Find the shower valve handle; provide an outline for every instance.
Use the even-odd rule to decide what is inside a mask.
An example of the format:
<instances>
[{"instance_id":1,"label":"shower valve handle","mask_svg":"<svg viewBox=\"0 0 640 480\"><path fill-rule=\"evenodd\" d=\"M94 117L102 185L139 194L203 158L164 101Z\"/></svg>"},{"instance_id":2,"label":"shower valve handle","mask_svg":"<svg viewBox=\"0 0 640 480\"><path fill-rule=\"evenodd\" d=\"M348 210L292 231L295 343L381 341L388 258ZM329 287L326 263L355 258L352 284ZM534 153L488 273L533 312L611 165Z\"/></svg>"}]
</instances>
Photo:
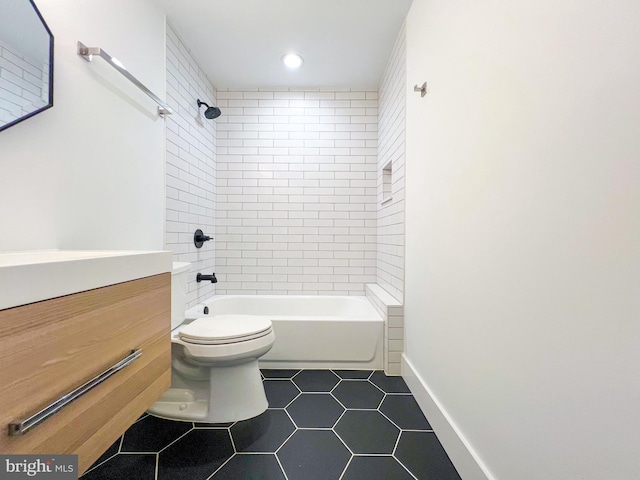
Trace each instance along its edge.
<instances>
[{"instance_id":1,"label":"shower valve handle","mask_svg":"<svg viewBox=\"0 0 640 480\"><path fill-rule=\"evenodd\" d=\"M197 248L201 248L204 243L205 242L213 239L213 237L208 236L203 233L201 229L197 229L194 234L194 243L196 247Z\"/></svg>"}]
</instances>

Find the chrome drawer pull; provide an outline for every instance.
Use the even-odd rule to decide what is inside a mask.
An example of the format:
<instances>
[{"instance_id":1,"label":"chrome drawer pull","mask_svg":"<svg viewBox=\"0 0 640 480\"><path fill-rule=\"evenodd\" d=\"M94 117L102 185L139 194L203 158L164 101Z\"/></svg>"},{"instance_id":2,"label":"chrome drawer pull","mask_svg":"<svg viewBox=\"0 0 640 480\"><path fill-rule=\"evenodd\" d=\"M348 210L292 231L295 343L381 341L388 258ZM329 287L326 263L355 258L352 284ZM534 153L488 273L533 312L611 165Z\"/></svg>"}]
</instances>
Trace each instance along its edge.
<instances>
[{"instance_id":1,"label":"chrome drawer pull","mask_svg":"<svg viewBox=\"0 0 640 480\"><path fill-rule=\"evenodd\" d=\"M61 410L66 406L106 380L114 374L127 366L142 355L141 349L131 351L129 355L100 374L43 409L25 420L21 421L15 420L9 423L8 428L8 436L14 436L24 435L30 430Z\"/></svg>"}]
</instances>

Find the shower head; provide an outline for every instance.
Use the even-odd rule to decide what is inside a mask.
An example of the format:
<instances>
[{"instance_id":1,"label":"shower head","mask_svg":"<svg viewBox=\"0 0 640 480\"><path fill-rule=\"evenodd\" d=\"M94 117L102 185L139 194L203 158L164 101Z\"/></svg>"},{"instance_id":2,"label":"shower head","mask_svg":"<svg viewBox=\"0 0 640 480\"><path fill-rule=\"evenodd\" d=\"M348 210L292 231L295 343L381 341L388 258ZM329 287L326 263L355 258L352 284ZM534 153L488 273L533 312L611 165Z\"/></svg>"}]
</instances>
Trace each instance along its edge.
<instances>
[{"instance_id":1,"label":"shower head","mask_svg":"<svg viewBox=\"0 0 640 480\"><path fill-rule=\"evenodd\" d=\"M221 115L221 111L219 108L215 107L211 107L207 104L205 102L201 102L198 98L197 103L198 107L201 107L203 105L207 107L207 108L204 113L205 117L208 119L214 119L220 116Z\"/></svg>"}]
</instances>

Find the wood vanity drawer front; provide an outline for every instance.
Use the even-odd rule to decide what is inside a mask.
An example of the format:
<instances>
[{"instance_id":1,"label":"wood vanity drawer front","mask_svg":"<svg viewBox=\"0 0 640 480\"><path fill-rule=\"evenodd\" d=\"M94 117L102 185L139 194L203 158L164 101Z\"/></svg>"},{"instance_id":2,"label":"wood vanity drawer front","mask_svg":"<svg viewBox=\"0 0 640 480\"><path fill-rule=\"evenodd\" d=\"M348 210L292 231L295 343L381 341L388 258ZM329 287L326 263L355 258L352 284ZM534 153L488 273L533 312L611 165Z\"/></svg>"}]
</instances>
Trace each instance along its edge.
<instances>
[{"instance_id":1,"label":"wood vanity drawer front","mask_svg":"<svg viewBox=\"0 0 640 480\"><path fill-rule=\"evenodd\" d=\"M170 385L170 274L166 273L133 281L0 311L0 453L79 454L79 470L83 473ZM12 421L26 419L94 377L124 358L135 349L143 350L140 357L86 394L22 436L8 436L8 424Z\"/></svg>"}]
</instances>

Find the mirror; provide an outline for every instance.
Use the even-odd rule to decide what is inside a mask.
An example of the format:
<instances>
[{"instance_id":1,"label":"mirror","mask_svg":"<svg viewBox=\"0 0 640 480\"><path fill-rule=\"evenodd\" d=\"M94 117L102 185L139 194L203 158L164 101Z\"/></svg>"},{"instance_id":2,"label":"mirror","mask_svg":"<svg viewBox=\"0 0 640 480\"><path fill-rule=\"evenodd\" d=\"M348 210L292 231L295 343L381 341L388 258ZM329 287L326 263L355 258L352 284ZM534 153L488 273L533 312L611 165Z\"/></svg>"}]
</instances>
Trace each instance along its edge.
<instances>
[{"instance_id":1,"label":"mirror","mask_svg":"<svg viewBox=\"0 0 640 480\"><path fill-rule=\"evenodd\" d=\"M0 0L0 131L41 112L53 106L53 36L33 1L34 0Z\"/></svg>"}]
</instances>

